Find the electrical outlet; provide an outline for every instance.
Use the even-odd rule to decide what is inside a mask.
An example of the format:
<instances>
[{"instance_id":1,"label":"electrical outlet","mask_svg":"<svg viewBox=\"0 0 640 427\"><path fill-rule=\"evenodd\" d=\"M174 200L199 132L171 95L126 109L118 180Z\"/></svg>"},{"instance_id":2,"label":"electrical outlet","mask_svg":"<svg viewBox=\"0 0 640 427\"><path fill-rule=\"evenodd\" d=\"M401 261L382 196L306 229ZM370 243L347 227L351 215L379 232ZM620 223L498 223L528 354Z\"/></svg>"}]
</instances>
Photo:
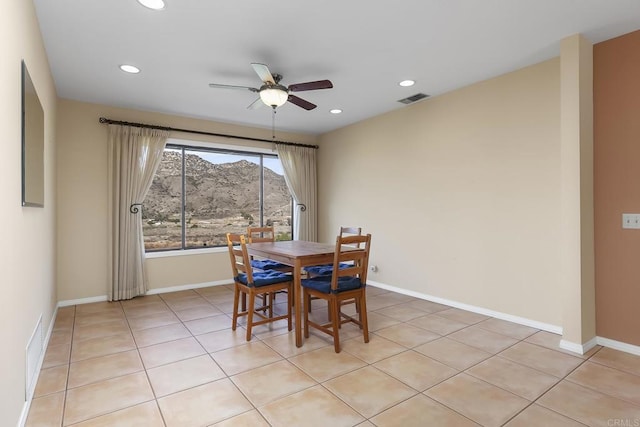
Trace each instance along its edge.
<instances>
[{"instance_id":1,"label":"electrical outlet","mask_svg":"<svg viewBox=\"0 0 640 427\"><path fill-rule=\"evenodd\" d=\"M622 215L622 228L625 229L640 229L640 214L636 214L624 213Z\"/></svg>"},{"instance_id":2,"label":"electrical outlet","mask_svg":"<svg viewBox=\"0 0 640 427\"><path fill-rule=\"evenodd\" d=\"M376 265L371 265L370 267L370 271L374 273L378 272L378 266Z\"/></svg>"}]
</instances>

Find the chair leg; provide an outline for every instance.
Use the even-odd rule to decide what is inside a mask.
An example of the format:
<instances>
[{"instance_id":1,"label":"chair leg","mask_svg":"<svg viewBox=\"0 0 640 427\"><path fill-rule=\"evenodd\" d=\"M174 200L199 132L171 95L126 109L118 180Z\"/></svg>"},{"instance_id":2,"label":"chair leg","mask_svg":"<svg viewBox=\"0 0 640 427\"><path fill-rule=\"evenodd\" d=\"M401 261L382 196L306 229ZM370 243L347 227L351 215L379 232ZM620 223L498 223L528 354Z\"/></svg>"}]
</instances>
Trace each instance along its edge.
<instances>
[{"instance_id":1,"label":"chair leg","mask_svg":"<svg viewBox=\"0 0 640 427\"><path fill-rule=\"evenodd\" d=\"M303 291L303 310L302 310L304 314L304 336L305 338L309 338L309 320L308 322L309 314L310 296L305 288ZM300 319L296 319L297 322Z\"/></svg>"},{"instance_id":2,"label":"chair leg","mask_svg":"<svg viewBox=\"0 0 640 427\"><path fill-rule=\"evenodd\" d=\"M291 285L287 291L287 300L288 320L288 329L290 332L293 328L292 327L292 303L293 299L292 295L293 293L293 289Z\"/></svg>"},{"instance_id":3,"label":"chair leg","mask_svg":"<svg viewBox=\"0 0 640 427\"><path fill-rule=\"evenodd\" d=\"M232 330L235 331L237 326L239 298L240 291L238 286L236 285L235 284L234 291L234 301L232 323Z\"/></svg>"},{"instance_id":4,"label":"chair leg","mask_svg":"<svg viewBox=\"0 0 640 427\"><path fill-rule=\"evenodd\" d=\"M250 341L251 340L251 336L253 321L253 317L255 306L255 293L252 291L250 291L249 294L248 308L247 315L247 326L246 341Z\"/></svg>"},{"instance_id":5,"label":"chair leg","mask_svg":"<svg viewBox=\"0 0 640 427\"><path fill-rule=\"evenodd\" d=\"M360 309L359 312L359 318L363 332L364 342L367 343L369 342L369 338L368 323L366 307L366 295L363 290L362 296L358 299L356 299Z\"/></svg>"},{"instance_id":6,"label":"chair leg","mask_svg":"<svg viewBox=\"0 0 640 427\"><path fill-rule=\"evenodd\" d=\"M340 321L339 310L339 303L336 297L329 300L329 306L331 313L332 330L333 334L334 342L334 348L336 353L340 353L339 332Z\"/></svg>"}]
</instances>

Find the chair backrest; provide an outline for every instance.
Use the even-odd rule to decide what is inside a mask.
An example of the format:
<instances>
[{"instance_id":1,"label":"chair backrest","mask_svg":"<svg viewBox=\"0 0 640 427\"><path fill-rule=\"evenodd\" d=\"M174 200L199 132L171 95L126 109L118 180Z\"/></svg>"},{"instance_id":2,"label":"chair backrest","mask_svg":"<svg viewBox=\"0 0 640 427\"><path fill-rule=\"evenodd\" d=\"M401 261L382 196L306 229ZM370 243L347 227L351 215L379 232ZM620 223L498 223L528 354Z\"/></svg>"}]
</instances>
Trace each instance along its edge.
<instances>
[{"instance_id":1,"label":"chair backrest","mask_svg":"<svg viewBox=\"0 0 640 427\"><path fill-rule=\"evenodd\" d=\"M366 284L371 237L371 234L366 235L344 236L338 236L336 239L331 286L331 290L337 290L339 278L345 276L358 277L363 286ZM345 264L352 264L352 266L344 267ZM342 263L343 267L339 268Z\"/></svg>"},{"instance_id":2,"label":"chair backrest","mask_svg":"<svg viewBox=\"0 0 640 427\"><path fill-rule=\"evenodd\" d=\"M360 227L341 227L340 230L340 237L351 236L361 236L362 234L362 228ZM360 243L358 243L353 246L360 247Z\"/></svg>"},{"instance_id":3,"label":"chair backrest","mask_svg":"<svg viewBox=\"0 0 640 427\"><path fill-rule=\"evenodd\" d=\"M246 274L248 283L253 283L253 273L249 258L248 252L246 246L246 240L244 235L230 233L226 233L227 241L233 274L234 279L238 277L242 273Z\"/></svg>"},{"instance_id":4,"label":"chair backrest","mask_svg":"<svg viewBox=\"0 0 640 427\"><path fill-rule=\"evenodd\" d=\"M351 235L361 235L362 231L361 227L341 227L340 230L340 236Z\"/></svg>"},{"instance_id":5,"label":"chair backrest","mask_svg":"<svg viewBox=\"0 0 640 427\"><path fill-rule=\"evenodd\" d=\"M247 234L249 243L268 242L275 242L275 236L273 227L247 227Z\"/></svg>"}]
</instances>

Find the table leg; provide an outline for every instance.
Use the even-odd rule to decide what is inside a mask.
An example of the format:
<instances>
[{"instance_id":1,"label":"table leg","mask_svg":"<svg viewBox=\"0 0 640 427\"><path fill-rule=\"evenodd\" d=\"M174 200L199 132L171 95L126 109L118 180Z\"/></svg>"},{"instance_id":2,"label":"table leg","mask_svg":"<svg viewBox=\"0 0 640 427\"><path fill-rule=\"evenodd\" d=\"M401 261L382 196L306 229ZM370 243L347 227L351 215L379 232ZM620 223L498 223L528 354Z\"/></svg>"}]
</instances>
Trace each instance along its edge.
<instances>
[{"instance_id":1,"label":"table leg","mask_svg":"<svg viewBox=\"0 0 640 427\"><path fill-rule=\"evenodd\" d=\"M296 260L294 270L294 289L293 295L294 299L295 321L296 346L301 348L302 344L302 303L301 272L302 268L299 260Z\"/></svg>"}]
</instances>

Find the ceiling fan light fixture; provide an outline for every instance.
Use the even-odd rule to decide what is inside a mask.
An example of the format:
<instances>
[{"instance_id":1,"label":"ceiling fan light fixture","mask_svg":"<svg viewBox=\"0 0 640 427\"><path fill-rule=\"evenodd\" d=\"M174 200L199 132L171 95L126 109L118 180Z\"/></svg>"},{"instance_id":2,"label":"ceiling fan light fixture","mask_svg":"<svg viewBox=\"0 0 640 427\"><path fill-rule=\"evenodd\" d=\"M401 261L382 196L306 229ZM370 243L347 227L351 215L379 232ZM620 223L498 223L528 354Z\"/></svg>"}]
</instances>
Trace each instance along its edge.
<instances>
[{"instance_id":1,"label":"ceiling fan light fixture","mask_svg":"<svg viewBox=\"0 0 640 427\"><path fill-rule=\"evenodd\" d=\"M287 102L288 98L288 92L280 87L267 87L260 90L259 94L262 101L267 105L273 107L278 107L282 105Z\"/></svg>"}]
</instances>

